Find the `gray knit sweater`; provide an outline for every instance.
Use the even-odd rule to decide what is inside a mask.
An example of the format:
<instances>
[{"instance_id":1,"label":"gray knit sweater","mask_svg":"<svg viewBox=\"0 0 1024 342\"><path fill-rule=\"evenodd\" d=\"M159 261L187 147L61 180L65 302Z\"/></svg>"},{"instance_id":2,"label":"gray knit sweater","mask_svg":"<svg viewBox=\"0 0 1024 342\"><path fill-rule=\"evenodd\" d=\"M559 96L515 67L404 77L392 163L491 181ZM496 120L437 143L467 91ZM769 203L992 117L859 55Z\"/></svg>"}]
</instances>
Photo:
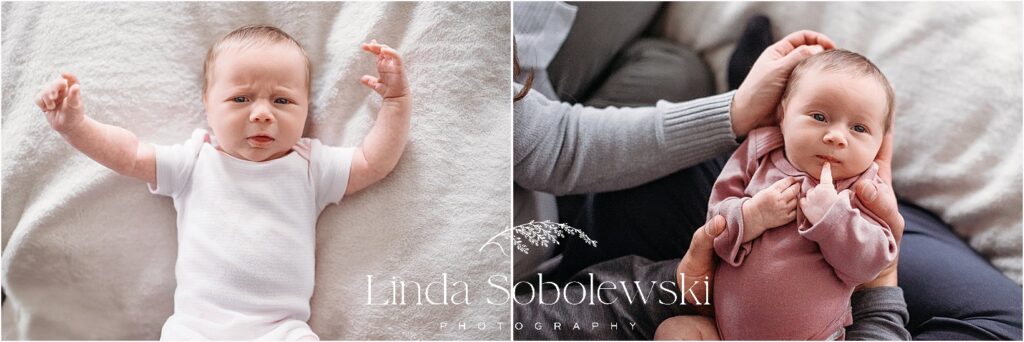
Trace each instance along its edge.
<instances>
[{"instance_id":1,"label":"gray knit sweater","mask_svg":"<svg viewBox=\"0 0 1024 342\"><path fill-rule=\"evenodd\" d=\"M629 188L657 179L679 170L699 163L738 146L731 124L729 108L734 92L727 93L682 103L658 102L655 107L598 109L549 100L532 90L525 98L514 103L514 182L524 188L558 195L612 191Z\"/></svg>"},{"instance_id":2,"label":"gray knit sweater","mask_svg":"<svg viewBox=\"0 0 1024 342\"><path fill-rule=\"evenodd\" d=\"M854 292L851 299L853 324L846 328L846 340L879 340L883 341L900 340L911 340L912 338L905 326L908 322L909 316L902 289L898 287L879 287L865 289Z\"/></svg>"}]
</instances>

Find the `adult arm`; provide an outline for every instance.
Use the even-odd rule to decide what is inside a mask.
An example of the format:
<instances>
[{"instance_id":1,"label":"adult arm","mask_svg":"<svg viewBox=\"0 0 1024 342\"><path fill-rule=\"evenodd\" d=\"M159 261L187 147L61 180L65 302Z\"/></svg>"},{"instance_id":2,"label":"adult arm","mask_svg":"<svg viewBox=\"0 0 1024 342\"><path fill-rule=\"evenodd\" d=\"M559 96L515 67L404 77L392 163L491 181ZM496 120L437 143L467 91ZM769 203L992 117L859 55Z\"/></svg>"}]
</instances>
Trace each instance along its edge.
<instances>
[{"instance_id":1,"label":"adult arm","mask_svg":"<svg viewBox=\"0 0 1024 342\"><path fill-rule=\"evenodd\" d=\"M611 107L600 109L552 101L531 90L526 97L514 103L514 181L527 189L548 192L558 195L610 191L628 188L645 183L698 163L736 147L736 139L731 126L729 109L733 92L680 103L661 101L654 107L630 108Z\"/></svg>"},{"instance_id":2,"label":"adult arm","mask_svg":"<svg viewBox=\"0 0 1024 342\"><path fill-rule=\"evenodd\" d=\"M811 31L800 31L791 34L766 49L752 67L751 72L737 91L681 103L660 102L654 107L597 109L551 101L532 91L522 100L514 102L514 175L516 183L528 189L563 194L611 191L628 188L651 181L683 168L691 166L737 146L736 137L743 137L752 129L767 122L778 103L791 70L800 61L820 51L834 48L834 43L825 35Z\"/></svg>"},{"instance_id":3,"label":"adult arm","mask_svg":"<svg viewBox=\"0 0 1024 342\"><path fill-rule=\"evenodd\" d=\"M853 324L847 327L846 340L878 340L882 341L901 340L911 340L911 335L905 327L909 319L909 315L902 289L898 287L893 286L889 287L880 287L868 288L854 292L851 299Z\"/></svg>"}]
</instances>

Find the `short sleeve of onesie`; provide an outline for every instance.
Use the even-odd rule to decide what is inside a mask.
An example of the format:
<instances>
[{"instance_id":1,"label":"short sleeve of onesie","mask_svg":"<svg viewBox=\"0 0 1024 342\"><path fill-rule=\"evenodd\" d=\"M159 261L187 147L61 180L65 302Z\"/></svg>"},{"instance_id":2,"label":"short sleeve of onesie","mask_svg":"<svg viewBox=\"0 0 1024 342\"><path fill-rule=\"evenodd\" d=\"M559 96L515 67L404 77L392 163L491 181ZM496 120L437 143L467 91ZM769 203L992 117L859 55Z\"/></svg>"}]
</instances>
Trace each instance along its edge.
<instances>
[{"instance_id":1,"label":"short sleeve of onesie","mask_svg":"<svg viewBox=\"0 0 1024 342\"><path fill-rule=\"evenodd\" d=\"M165 145L154 145L155 153L157 180L157 184L148 184L151 193L175 198L188 181L202 146L208 139L208 132L202 129L196 129L188 140L183 143L169 146Z\"/></svg>"},{"instance_id":2,"label":"short sleeve of onesie","mask_svg":"<svg viewBox=\"0 0 1024 342\"><path fill-rule=\"evenodd\" d=\"M336 147L324 145L317 139L309 139L311 174L316 196L317 210L323 210L327 205L339 203L346 192L351 166L351 162L354 152L354 148L348 147Z\"/></svg>"}]
</instances>

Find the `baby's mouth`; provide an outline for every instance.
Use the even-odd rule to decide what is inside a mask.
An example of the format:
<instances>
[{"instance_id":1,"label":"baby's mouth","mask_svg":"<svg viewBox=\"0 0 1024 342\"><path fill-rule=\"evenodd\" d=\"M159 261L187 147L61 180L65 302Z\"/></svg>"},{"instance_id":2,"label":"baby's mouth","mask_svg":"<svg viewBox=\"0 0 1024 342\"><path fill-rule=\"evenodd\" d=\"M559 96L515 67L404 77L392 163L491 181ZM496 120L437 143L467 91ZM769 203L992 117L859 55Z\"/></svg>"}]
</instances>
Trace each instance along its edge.
<instances>
[{"instance_id":1,"label":"baby's mouth","mask_svg":"<svg viewBox=\"0 0 1024 342\"><path fill-rule=\"evenodd\" d=\"M254 135L256 136L251 136L247 138L249 144L254 147L264 147L269 145L273 143L275 139L269 136L265 135Z\"/></svg>"}]
</instances>

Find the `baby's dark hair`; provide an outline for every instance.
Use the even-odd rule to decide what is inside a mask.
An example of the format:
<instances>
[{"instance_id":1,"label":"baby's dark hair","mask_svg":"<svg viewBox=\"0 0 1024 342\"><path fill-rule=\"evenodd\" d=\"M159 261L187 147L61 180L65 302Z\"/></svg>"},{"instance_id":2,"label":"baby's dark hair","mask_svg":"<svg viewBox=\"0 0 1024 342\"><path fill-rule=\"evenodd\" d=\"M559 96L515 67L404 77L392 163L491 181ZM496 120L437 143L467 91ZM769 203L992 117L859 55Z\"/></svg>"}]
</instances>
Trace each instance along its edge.
<instances>
[{"instance_id":1,"label":"baby's dark hair","mask_svg":"<svg viewBox=\"0 0 1024 342\"><path fill-rule=\"evenodd\" d=\"M214 70L213 71L213 64L221 52L228 48L245 48L257 46L262 46L284 42L292 43L296 46L304 58L306 69L306 78L307 92L310 88L311 82L311 64L309 58L299 42L282 30L276 27L269 25L247 25L239 28L229 33L216 42L208 51L204 64L203 71L203 82L202 94L205 99Z\"/></svg>"},{"instance_id":2,"label":"baby's dark hair","mask_svg":"<svg viewBox=\"0 0 1024 342\"><path fill-rule=\"evenodd\" d=\"M800 62L791 73L782 96L782 102L786 103L791 92L797 87L802 76L810 70L837 71L848 72L858 76L870 76L877 80L884 90L887 98L887 105L884 126L887 133L891 128L893 119L895 95L892 86L880 69L867 58L857 53L846 50L838 49L816 54Z\"/></svg>"}]
</instances>

